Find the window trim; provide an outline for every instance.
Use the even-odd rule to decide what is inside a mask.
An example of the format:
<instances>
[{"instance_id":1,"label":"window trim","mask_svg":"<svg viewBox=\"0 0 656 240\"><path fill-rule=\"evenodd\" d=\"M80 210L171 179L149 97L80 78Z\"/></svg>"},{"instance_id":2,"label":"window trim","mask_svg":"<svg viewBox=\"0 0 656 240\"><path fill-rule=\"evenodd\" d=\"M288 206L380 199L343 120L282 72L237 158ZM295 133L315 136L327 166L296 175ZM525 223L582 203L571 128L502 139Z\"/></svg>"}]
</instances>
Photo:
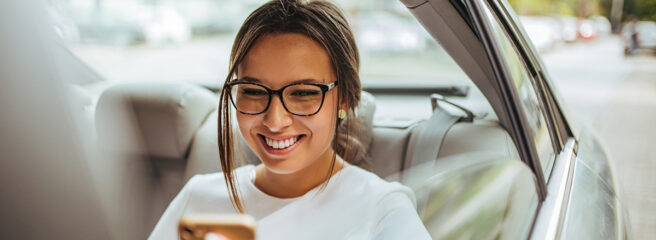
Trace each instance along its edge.
<instances>
[{"instance_id":1,"label":"window trim","mask_svg":"<svg viewBox=\"0 0 656 240\"><path fill-rule=\"evenodd\" d=\"M531 42L524 37L527 35L522 26L516 25L520 21L513 13L512 9L507 2L501 1L494 1L500 11L499 15L504 17L506 22L510 23L507 30L516 40L518 48L536 76L536 81L539 83L545 105L551 109L547 114L550 116L553 126L553 130L557 137L559 147L556 152L561 152L564 148L569 138L574 136L566 118L563 113L561 106L555 97L555 93L551 84L548 75L544 70L544 65L536 54L537 52Z\"/></svg>"},{"instance_id":2,"label":"window trim","mask_svg":"<svg viewBox=\"0 0 656 240\"><path fill-rule=\"evenodd\" d=\"M552 141L555 147L554 152L560 152L565 144L560 141L561 134L553 124L554 119L552 114L553 108L546 99L547 91L544 87L543 81L540 81L541 70L535 63L535 56L529 53L527 47L528 43L522 35L517 33L519 28L516 23L512 21L517 19L512 18L507 9L498 1L493 1L495 5L493 9L498 17L502 18L505 23L503 26L522 59L523 59L528 71L532 78L534 84L538 91L536 94L539 95L539 101L548 110L544 114L548 116L548 120L547 120L549 127L553 132L549 132L552 134Z\"/></svg>"},{"instance_id":3,"label":"window trim","mask_svg":"<svg viewBox=\"0 0 656 240\"><path fill-rule=\"evenodd\" d=\"M546 165L541 167L546 175L546 179L550 178L554 163L558 153L563 150L567 137L563 138L560 128L556 124L558 121L554 115L558 109L555 108L550 100L550 96L549 91L545 85L541 68L536 63L536 57L534 53L532 45L518 32L523 33L517 24L518 19L514 18L505 4L500 1L489 1L494 5L490 8L499 19L501 25L504 29L514 47L517 51L520 59L522 59L534 87L535 92L538 98L539 103L543 108L541 112L546 121L554 153L554 157L549 160Z\"/></svg>"},{"instance_id":4,"label":"window trim","mask_svg":"<svg viewBox=\"0 0 656 240\"><path fill-rule=\"evenodd\" d=\"M507 64L504 60L499 46L491 32L491 26L484 14L484 4L487 4L494 15L495 13L495 5L485 0L466 0L465 3L474 23L475 28L474 30L478 32L491 64L500 90L503 101L506 106L508 116L511 121L511 133L514 137L519 151L520 156L523 160L533 171L536 176L537 191L540 202L544 201L547 194L546 182L544 175L535 146L531 142L532 137L530 132L527 130L528 122L523 111L520 106L519 97L517 92L514 88ZM495 16L501 26L505 25L504 21ZM513 41L509 38L512 44Z\"/></svg>"}]
</instances>

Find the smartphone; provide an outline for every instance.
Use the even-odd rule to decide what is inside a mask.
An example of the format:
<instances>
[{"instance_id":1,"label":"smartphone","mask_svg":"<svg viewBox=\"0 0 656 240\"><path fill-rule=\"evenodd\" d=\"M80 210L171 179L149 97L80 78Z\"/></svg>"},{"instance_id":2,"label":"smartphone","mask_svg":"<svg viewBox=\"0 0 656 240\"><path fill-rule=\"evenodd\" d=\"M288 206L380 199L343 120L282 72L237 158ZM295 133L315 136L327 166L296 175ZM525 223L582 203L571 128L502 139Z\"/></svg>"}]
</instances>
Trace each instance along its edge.
<instances>
[{"instance_id":1,"label":"smartphone","mask_svg":"<svg viewBox=\"0 0 656 240\"><path fill-rule=\"evenodd\" d=\"M255 240L255 227L256 221L252 216L243 214L195 214L185 216L180 220L178 225L179 239L184 240L226 239L229 240Z\"/></svg>"}]
</instances>

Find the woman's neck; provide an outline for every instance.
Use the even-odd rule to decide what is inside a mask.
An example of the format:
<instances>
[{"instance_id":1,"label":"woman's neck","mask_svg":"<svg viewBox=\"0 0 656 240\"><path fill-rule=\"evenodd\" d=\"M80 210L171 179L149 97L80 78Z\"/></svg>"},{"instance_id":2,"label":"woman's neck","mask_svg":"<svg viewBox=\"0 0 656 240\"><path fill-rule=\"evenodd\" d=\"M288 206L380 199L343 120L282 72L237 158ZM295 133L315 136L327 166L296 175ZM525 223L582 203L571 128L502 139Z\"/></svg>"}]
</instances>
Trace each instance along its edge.
<instances>
[{"instance_id":1,"label":"woman's neck","mask_svg":"<svg viewBox=\"0 0 656 240\"><path fill-rule=\"evenodd\" d=\"M288 174L280 174L270 171L262 164L256 165L256 177L254 183L257 188L268 195L280 198L290 198L299 197L323 183L325 182L331 163L332 159L321 159L315 164L306 167L306 168L294 173ZM341 157L336 156L334 166L330 175L330 177L348 165ZM329 157L333 158L331 153Z\"/></svg>"}]
</instances>

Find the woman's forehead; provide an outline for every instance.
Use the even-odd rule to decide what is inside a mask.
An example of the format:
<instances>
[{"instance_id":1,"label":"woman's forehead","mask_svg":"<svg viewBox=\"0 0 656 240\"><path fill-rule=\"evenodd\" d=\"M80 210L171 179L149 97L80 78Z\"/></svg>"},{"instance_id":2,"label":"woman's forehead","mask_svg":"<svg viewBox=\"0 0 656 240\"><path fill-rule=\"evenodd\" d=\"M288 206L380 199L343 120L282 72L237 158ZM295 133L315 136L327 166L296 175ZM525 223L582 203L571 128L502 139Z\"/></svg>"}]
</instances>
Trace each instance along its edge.
<instances>
[{"instance_id":1,"label":"woman's forehead","mask_svg":"<svg viewBox=\"0 0 656 240\"><path fill-rule=\"evenodd\" d=\"M318 83L331 82L335 80L329 57L324 48L312 39L302 34L290 33L272 34L260 37L249 51L242 62L238 67L238 78L243 78L248 77L253 79L257 79L260 83L269 85L273 87L279 87L297 81L311 79Z\"/></svg>"}]
</instances>

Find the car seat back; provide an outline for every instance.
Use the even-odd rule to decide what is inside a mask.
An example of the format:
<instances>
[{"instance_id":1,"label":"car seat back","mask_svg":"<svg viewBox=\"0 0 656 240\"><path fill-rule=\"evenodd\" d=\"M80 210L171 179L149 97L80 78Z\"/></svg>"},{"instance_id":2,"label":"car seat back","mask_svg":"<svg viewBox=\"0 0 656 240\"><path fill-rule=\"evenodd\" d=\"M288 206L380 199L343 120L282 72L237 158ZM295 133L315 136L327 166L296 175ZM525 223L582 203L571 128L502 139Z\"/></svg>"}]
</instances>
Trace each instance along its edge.
<instances>
[{"instance_id":1,"label":"car seat back","mask_svg":"<svg viewBox=\"0 0 656 240\"><path fill-rule=\"evenodd\" d=\"M141 83L137 84L117 84L103 92L96 107L96 125L98 138L105 151L115 158L104 164L106 184L102 190L114 205L108 211L115 229L125 229L120 238L145 238L169 203L189 178L196 174L220 171L217 141L217 96L209 91L194 85L182 83ZM422 145L410 140L429 122L424 120L412 120L399 124L380 121L374 124L375 98L370 94L363 91L360 104L356 112L356 117L362 127L356 135L370 157L370 170L382 177L412 185L400 177L408 167L419 165L410 161L408 151L423 151L415 146ZM440 149L436 157L425 161L436 161L444 157L475 152L499 153L516 156L516 150L510 136L495 120L475 120L471 122L460 122L450 126L442 142L434 144ZM237 136L237 152L242 164L256 164L260 162L236 130Z\"/></svg>"},{"instance_id":2,"label":"car seat back","mask_svg":"<svg viewBox=\"0 0 656 240\"><path fill-rule=\"evenodd\" d=\"M144 239L151 231L160 215L184 184L184 171L191 142L197 130L207 117L216 107L216 97L210 91L191 84L179 83L131 83L112 86L103 92L97 103L95 121L99 145L106 156L101 163L103 172L101 182L100 194L105 196L110 203L107 210L110 220L114 227L118 239Z\"/></svg>"},{"instance_id":3,"label":"car seat back","mask_svg":"<svg viewBox=\"0 0 656 240\"><path fill-rule=\"evenodd\" d=\"M490 119L484 120L475 118L471 112L459 106L457 106L467 112L467 116L459 117L446 109L442 109L435 103L433 114L428 120L415 120L400 122L381 121L376 124L373 130L374 140L370 150L370 154L374 162L374 172L390 181L399 181L415 190L418 211L422 212L431 199L430 193L425 191L426 180L432 177L440 170L436 163L441 159L451 158L464 159L471 155L473 161L482 156L501 158L518 159L518 154L514 144L507 131L500 126L498 121Z\"/></svg>"},{"instance_id":4,"label":"car seat back","mask_svg":"<svg viewBox=\"0 0 656 240\"><path fill-rule=\"evenodd\" d=\"M116 229L122 230L118 237L122 239L137 239L146 237L170 202L189 178L196 174L220 171L217 140L217 96L208 90L191 84L181 83L130 83L111 86L102 93L96 106L95 123L99 142L103 149L111 158L108 162L98 163L104 171L101 181L104 185L101 190L103 195L107 197L110 219ZM359 141L367 148L372 142L372 124L375 105L373 96L365 92L361 95L361 102L356 111L357 121L364 127L357 133ZM242 164L257 164L259 161L253 152L249 149L239 131L235 131L237 135L237 152Z\"/></svg>"}]
</instances>

